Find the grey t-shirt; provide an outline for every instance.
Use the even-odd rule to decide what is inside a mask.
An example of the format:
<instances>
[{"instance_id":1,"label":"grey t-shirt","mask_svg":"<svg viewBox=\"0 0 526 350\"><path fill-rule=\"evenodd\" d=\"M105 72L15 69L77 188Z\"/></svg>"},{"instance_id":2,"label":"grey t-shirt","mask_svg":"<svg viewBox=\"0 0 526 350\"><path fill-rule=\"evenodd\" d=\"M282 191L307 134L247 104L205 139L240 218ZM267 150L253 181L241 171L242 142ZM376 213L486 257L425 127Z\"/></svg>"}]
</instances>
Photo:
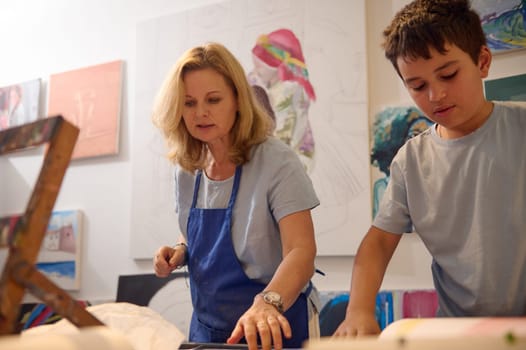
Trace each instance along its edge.
<instances>
[{"instance_id":1,"label":"grey t-shirt","mask_svg":"<svg viewBox=\"0 0 526 350\"><path fill-rule=\"evenodd\" d=\"M452 316L483 316L526 315L526 103L509 103L495 102L493 112L485 123L476 131L464 137L451 140L442 139L437 135L434 127L408 141L398 152L391 165L391 177L373 225L386 231L400 234L414 230L422 239L433 258L432 269L435 287L439 296L439 315Z\"/></svg>"},{"instance_id":2,"label":"grey t-shirt","mask_svg":"<svg viewBox=\"0 0 526 350\"><path fill-rule=\"evenodd\" d=\"M253 148L250 161L242 166L242 175L233 214L232 235L235 251L248 277L264 283L269 282L282 259L281 241L278 223L284 217L290 214L318 206L319 202L311 181L298 157L288 146L278 139L272 137ZM175 177L176 199L176 207L181 232L186 238L188 216L193 196L195 175L176 167ZM225 208L231 195L234 177L223 181L214 181L207 179L203 172L200 188L197 207L206 208Z\"/></svg>"}]
</instances>

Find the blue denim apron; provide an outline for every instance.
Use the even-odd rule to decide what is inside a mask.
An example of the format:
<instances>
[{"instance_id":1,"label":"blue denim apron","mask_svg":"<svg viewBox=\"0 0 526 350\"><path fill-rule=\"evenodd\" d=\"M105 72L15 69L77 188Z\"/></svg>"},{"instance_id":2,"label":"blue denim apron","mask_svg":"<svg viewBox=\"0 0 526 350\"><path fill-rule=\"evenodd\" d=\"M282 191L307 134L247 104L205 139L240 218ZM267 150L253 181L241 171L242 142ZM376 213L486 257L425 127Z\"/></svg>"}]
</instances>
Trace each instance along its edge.
<instances>
[{"instance_id":1,"label":"blue denim apron","mask_svg":"<svg viewBox=\"0 0 526 350\"><path fill-rule=\"evenodd\" d=\"M202 171L198 172L196 177L192 204L187 225L188 253L188 265L193 311L190 327L189 338L190 342L213 343L225 343L229 337L241 315L252 305L254 297L265 288L265 284L249 279L245 273L236 255L231 236L232 214L241 178L242 167L238 166L235 172L233 188L227 209L204 209L196 207ZM291 325L292 331L292 339L283 339L283 346L290 348L300 348L302 344L308 337L308 313L306 292L301 294L291 308L284 314Z\"/></svg>"}]
</instances>

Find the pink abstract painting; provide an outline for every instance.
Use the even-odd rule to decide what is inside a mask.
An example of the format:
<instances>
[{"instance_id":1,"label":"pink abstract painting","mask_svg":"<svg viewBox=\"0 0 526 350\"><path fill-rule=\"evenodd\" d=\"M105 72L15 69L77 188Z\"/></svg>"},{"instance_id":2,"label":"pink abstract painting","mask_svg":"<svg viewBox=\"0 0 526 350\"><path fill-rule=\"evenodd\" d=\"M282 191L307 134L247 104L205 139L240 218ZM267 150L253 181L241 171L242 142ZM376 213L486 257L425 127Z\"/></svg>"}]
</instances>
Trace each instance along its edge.
<instances>
[{"instance_id":1,"label":"pink abstract painting","mask_svg":"<svg viewBox=\"0 0 526 350\"><path fill-rule=\"evenodd\" d=\"M51 75L49 82L48 116L60 115L80 128L79 137L71 159L84 158L117 154L119 150L119 133L123 61L120 60Z\"/></svg>"},{"instance_id":2,"label":"pink abstract painting","mask_svg":"<svg viewBox=\"0 0 526 350\"><path fill-rule=\"evenodd\" d=\"M435 290L431 290L427 291L421 290L414 291L407 291L403 293L403 311L402 318L416 318L435 317L438 306L438 297Z\"/></svg>"}]
</instances>

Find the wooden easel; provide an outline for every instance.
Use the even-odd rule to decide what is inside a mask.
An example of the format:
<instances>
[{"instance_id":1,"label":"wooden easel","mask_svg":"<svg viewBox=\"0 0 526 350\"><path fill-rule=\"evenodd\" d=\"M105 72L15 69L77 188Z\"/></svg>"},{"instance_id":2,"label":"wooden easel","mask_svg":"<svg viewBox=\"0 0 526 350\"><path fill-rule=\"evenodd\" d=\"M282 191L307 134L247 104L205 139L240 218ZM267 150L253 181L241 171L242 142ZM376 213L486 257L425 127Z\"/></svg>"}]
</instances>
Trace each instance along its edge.
<instances>
[{"instance_id":1,"label":"wooden easel","mask_svg":"<svg viewBox=\"0 0 526 350\"><path fill-rule=\"evenodd\" d=\"M0 335L16 333L16 322L23 296L26 290L78 327L103 325L103 323L79 305L69 294L52 282L44 275L36 269L35 264L62 181L73 151L79 132L78 128L60 116L56 116L5 130L0 132L0 156L12 152L26 149L48 143L40 173L24 214L0 219L0 248L7 247L9 252L0 280Z\"/></svg>"}]
</instances>

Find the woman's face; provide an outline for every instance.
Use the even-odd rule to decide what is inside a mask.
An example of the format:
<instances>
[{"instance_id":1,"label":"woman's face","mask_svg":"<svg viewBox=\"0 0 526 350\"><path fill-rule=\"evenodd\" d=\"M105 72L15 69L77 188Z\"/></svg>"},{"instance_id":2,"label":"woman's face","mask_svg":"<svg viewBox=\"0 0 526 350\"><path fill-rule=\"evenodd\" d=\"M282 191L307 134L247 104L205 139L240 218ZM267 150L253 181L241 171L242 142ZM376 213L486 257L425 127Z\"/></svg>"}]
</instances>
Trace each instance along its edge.
<instances>
[{"instance_id":1,"label":"woman's face","mask_svg":"<svg viewBox=\"0 0 526 350\"><path fill-rule=\"evenodd\" d=\"M212 146L217 143L230 144L230 133L235 121L238 108L236 95L231 86L227 84L223 76L211 68L197 70L186 72L183 78L185 89L185 99L183 111L183 120L191 136Z\"/></svg>"}]
</instances>

